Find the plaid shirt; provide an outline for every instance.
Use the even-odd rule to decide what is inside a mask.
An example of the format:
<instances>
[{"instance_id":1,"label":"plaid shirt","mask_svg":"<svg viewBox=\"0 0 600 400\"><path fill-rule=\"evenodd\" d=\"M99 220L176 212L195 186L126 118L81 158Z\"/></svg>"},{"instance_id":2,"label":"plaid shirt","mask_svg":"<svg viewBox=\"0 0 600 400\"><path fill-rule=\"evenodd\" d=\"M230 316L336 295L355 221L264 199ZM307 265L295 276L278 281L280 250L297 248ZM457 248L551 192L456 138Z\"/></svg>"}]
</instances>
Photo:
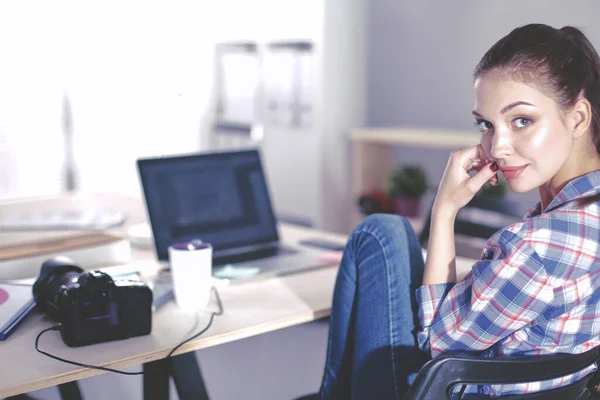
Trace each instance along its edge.
<instances>
[{"instance_id":1,"label":"plaid shirt","mask_svg":"<svg viewBox=\"0 0 600 400\"><path fill-rule=\"evenodd\" d=\"M444 354L465 354L486 357L503 357L560 353L581 353L600 344L600 232L600 170L571 180L560 192L542 214L540 203L528 212L523 221L496 232L488 241L483 251L482 258L474 264L470 273L461 281L454 283L423 285L417 291L421 329L417 336L421 350L430 351L432 357ZM552 380L519 384L483 386L467 385L464 393L475 393L496 396L542 391L569 384L596 370L593 365L575 374Z\"/></svg>"}]
</instances>

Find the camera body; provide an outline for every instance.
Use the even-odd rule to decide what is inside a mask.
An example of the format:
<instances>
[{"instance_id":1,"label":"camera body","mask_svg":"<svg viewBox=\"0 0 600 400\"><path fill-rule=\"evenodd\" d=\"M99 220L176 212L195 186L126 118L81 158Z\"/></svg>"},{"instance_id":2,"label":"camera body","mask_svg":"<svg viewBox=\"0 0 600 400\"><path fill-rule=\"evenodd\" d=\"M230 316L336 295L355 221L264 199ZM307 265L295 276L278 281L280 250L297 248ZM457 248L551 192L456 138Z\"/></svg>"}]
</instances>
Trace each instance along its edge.
<instances>
[{"instance_id":1,"label":"camera body","mask_svg":"<svg viewBox=\"0 0 600 400\"><path fill-rule=\"evenodd\" d=\"M33 287L33 294L37 306L51 317L62 323L61 333L63 341L70 347L74 347L144 335L151 333L152 317L152 290L142 282L129 280L113 280L108 274L98 271L85 271L67 257L54 257L42 263L40 274Z\"/></svg>"}]
</instances>

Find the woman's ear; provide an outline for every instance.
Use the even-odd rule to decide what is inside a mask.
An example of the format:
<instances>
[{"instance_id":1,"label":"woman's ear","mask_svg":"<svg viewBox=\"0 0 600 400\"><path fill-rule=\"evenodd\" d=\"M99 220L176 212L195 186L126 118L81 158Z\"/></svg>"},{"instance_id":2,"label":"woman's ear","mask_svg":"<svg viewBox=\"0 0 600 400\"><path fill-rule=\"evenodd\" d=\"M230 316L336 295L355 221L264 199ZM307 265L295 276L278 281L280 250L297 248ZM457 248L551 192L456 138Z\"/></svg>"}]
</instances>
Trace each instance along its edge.
<instances>
[{"instance_id":1,"label":"woman's ear","mask_svg":"<svg viewBox=\"0 0 600 400\"><path fill-rule=\"evenodd\" d=\"M591 105L588 100L584 97L580 97L572 108L568 114L567 120L572 132L574 138L580 138L583 134L587 132L590 126L592 118L592 109Z\"/></svg>"}]
</instances>

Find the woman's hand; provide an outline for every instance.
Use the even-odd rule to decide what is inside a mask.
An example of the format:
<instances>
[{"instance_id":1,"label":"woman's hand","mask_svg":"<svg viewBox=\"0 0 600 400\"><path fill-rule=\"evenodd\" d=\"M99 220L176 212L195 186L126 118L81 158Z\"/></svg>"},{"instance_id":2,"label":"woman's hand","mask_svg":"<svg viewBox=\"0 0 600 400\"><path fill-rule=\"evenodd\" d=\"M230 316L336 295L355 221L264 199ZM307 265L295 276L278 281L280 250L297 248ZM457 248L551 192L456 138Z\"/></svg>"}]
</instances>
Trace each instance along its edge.
<instances>
[{"instance_id":1,"label":"woman's hand","mask_svg":"<svg viewBox=\"0 0 600 400\"><path fill-rule=\"evenodd\" d=\"M480 144L470 148L455 152L450 155L448 162L439 187L434 205L434 211L446 213L454 215L471 200L488 180L492 185L498 185L498 179L496 173L498 169L497 164L486 158L485 154Z\"/></svg>"}]
</instances>

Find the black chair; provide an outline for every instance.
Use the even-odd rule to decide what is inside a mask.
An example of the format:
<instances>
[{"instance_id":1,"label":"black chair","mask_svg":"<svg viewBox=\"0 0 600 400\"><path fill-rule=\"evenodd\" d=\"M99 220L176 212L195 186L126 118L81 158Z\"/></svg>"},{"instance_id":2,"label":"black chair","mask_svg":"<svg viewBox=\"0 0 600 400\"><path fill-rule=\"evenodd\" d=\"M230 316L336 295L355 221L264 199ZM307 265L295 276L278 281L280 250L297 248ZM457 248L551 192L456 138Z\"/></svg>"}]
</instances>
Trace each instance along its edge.
<instances>
[{"instance_id":1,"label":"black chair","mask_svg":"<svg viewBox=\"0 0 600 400\"><path fill-rule=\"evenodd\" d=\"M485 385L518 383L542 381L562 377L579 371L600 360L600 346L583 353L575 355L564 354L502 358L482 358L471 356L440 356L426 363L422 368L403 400L437 400L450 399L449 395L452 388L457 385L470 384ZM589 375L570 385L550 390L524 395L500 397L505 400L514 399L557 400L582 400L596 398L594 389L600 378L600 373Z\"/></svg>"}]
</instances>

